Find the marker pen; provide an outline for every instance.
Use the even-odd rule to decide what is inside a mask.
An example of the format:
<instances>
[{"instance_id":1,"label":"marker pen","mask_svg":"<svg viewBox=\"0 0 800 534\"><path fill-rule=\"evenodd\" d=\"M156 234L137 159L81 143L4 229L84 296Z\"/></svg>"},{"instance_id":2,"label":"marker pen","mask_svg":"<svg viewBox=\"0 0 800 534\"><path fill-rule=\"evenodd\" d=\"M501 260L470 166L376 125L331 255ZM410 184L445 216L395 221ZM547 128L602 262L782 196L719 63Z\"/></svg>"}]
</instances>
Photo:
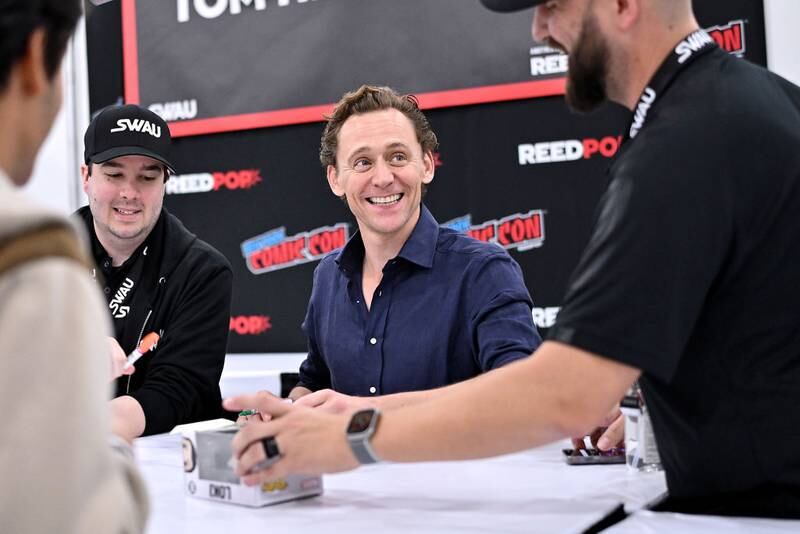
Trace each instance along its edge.
<instances>
[{"instance_id":1,"label":"marker pen","mask_svg":"<svg viewBox=\"0 0 800 534\"><path fill-rule=\"evenodd\" d=\"M129 369L138 359L151 350L155 349L160 338L154 331L144 336L137 347L127 357L127 361L123 369Z\"/></svg>"}]
</instances>

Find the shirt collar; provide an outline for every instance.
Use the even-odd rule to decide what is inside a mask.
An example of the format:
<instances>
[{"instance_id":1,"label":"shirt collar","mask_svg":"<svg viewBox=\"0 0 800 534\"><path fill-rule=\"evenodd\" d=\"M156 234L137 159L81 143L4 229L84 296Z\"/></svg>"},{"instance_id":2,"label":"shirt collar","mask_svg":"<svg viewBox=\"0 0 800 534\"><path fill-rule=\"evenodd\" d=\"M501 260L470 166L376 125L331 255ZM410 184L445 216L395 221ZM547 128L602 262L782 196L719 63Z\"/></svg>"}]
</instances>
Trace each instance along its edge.
<instances>
[{"instance_id":1,"label":"shirt collar","mask_svg":"<svg viewBox=\"0 0 800 534\"><path fill-rule=\"evenodd\" d=\"M397 257L422 267L427 268L432 267L439 233L439 225L425 205L421 203L420 216L414 229L402 248ZM336 262L340 268L349 273L360 272L364 256L364 247L360 232L356 232L335 258Z\"/></svg>"},{"instance_id":2,"label":"shirt collar","mask_svg":"<svg viewBox=\"0 0 800 534\"><path fill-rule=\"evenodd\" d=\"M437 222L428 209L423 205L421 205L420 216L419 220L411 234L399 253L398 257L402 258L421 267L428 268L432 267L439 233L439 227Z\"/></svg>"}]
</instances>

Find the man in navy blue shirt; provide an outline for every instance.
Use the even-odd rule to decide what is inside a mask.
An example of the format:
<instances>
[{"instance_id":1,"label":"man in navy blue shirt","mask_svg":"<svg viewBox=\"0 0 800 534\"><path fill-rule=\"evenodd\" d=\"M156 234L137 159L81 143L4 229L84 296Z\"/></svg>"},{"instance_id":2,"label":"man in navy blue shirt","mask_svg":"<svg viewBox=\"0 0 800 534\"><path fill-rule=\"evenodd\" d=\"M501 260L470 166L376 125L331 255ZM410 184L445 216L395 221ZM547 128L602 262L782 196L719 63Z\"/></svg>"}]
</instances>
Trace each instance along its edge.
<instances>
[{"instance_id":1,"label":"man in navy blue shirt","mask_svg":"<svg viewBox=\"0 0 800 534\"><path fill-rule=\"evenodd\" d=\"M344 96L329 119L322 138L320 157L332 191L344 200L357 220L359 230L340 253L326 256L315 271L313 289L303 327L309 339L309 354L300 369L300 383L289 395L294 399L319 391L302 402L314 406L334 397L345 400L334 392L362 397L427 390L465 380L531 354L542 342L531 320L532 303L519 266L500 246L480 242L456 231L440 227L421 200L434 175L433 151L438 141L413 97L399 95L389 88L364 86ZM404 402L425 397L425 393L400 397Z\"/></svg>"}]
</instances>

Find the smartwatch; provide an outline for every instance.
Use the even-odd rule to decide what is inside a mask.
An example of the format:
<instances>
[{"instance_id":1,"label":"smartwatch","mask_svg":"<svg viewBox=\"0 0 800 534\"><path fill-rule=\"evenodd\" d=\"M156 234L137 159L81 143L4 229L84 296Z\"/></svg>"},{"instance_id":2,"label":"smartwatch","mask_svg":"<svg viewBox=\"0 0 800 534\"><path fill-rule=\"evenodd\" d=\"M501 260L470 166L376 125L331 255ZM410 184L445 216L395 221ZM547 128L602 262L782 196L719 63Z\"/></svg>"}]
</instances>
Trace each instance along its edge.
<instances>
[{"instance_id":1,"label":"smartwatch","mask_svg":"<svg viewBox=\"0 0 800 534\"><path fill-rule=\"evenodd\" d=\"M359 410L352 417L347 428L347 438L354 455L361 464L370 464L380 462L380 458L376 455L371 446L370 440L376 430L380 417L380 411L373 408Z\"/></svg>"}]
</instances>

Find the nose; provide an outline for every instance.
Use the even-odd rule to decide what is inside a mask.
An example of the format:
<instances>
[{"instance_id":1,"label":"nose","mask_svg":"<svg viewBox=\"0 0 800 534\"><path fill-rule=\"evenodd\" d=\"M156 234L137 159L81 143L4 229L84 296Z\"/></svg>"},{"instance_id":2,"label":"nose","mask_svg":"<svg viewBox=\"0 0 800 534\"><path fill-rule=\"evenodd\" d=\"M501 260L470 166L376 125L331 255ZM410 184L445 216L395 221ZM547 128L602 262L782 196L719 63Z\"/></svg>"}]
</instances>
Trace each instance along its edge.
<instances>
[{"instance_id":1,"label":"nose","mask_svg":"<svg viewBox=\"0 0 800 534\"><path fill-rule=\"evenodd\" d=\"M550 36L548 28L549 15L549 11L545 4L540 4L535 8L534 15L532 22L532 36L535 42L543 42Z\"/></svg>"},{"instance_id":2,"label":"nose","mask_svg":"<svg viewBox=\"0 0 800 534\"><path fill-rule=\"evenodd\" d=\"M371 181L372 185L379 188L384 188L392 184L394 180L394 175L393 170L389 164L384 159L380 158L375 165Z\"/></svg>"},{"instance_id":3,"label":"nose","mask_svg":"<svg viewBox=\"0 0 800 534\"><path fill-rule=\"evenodd\" d=\"M120 186L119 193L120 197L127 200L137 199L139 195L138 189L134 181L129 180L125 180Z\"/></svg>"}]
</instances>

